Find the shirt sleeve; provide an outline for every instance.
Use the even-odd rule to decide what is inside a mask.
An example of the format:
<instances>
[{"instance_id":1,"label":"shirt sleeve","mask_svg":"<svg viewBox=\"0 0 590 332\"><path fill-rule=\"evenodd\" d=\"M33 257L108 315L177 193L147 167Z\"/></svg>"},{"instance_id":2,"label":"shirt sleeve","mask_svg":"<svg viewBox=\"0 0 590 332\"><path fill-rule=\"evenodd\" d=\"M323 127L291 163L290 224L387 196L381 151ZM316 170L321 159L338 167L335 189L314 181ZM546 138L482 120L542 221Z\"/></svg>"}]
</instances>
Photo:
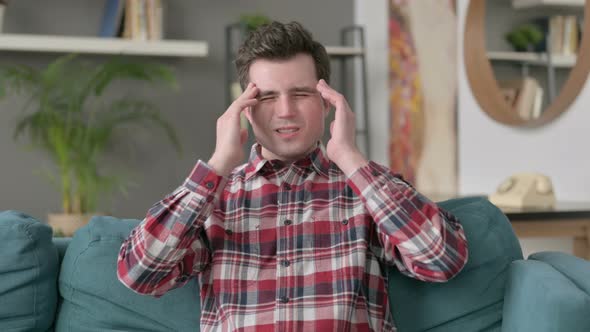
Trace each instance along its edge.
<instances>
[{"instance_id":1,"label":"shirt sleeve","mask_svg":"<svg viewBox=\"0 0 590 332\"><path fill-rule=\"evenodd\" d=\"M360 198L375 222L375 243L371 244L373 253L387 264L395 264L401 273L420 280L434 282L444 282L458 274L467 262L468 248L463 228L458 219L419 193L399 175L395 175L387 168L373 162L355 171L346 182Z\"/></svg>"},{"instance_id":2,"label":"shirt sleeve","mask_svg":"<svg viewBox=\"0 0 590 332\"><path fill-rule=\"evenodd\" d=\"M206 269L211 259L211 253L209 249L203 226L205 221L211 214L218 199L218 190L221 186L222 178L215 173L205 162L198 161L191 173L180 187L150 208L144 220L135 228L131 232L128 238L123 242L118 256L117 273L119 280L126 286L137 293L148 294L158 297L170 290L186 284L191 277Z\"/></svg>"}]
</instances>

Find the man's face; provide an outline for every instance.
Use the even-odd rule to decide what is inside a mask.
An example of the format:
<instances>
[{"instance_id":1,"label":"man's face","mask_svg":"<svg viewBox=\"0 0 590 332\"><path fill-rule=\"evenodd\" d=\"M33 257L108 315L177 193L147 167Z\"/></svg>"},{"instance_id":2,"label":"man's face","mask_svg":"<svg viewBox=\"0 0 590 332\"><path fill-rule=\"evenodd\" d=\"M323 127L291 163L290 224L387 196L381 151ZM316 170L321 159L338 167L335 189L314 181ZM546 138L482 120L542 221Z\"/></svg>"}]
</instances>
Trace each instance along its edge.
<instances>
[{"instance_id":1,"label":"man's face","mask_svg":"<svg viewBox=\"0 0 590 332\"><path fill-rule=\"evenodd\" d=\"M315 65L310 55L304 54L299 54L287 60L277 60L259 59L254 61L249 68L249 80L259 88L258 101L257 105L246 111L246 115L251 123L256 140L262 145L262 157L269 160L277 159L289 162L295 161L305 156L315 148L317 141L323 136L325 119L329 108L315 88L318 82L315 70Z\"/></svg>"}]
</instances>

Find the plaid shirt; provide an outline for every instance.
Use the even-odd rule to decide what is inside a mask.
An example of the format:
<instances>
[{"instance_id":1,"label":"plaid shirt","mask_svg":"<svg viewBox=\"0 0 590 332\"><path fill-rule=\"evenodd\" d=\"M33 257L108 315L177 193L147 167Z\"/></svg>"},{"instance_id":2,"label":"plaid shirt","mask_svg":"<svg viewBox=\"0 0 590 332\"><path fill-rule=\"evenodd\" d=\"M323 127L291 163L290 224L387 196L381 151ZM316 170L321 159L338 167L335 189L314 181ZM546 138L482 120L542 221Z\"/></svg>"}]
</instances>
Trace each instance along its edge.
<instances>
[{"instance_id":1,"label":"plaid shirt","mask_svg":"<svg viewBox=\"0 0 590 332\"><path fill-rule=\"evenodd\" d=\"M467 245L462 227L456 219L422 196L407 183L384 167L372 162L357 170L349 179L327 158L322 144L306 158L290 165L263 159L256 143L247 164L237 168L226 178L219 177L206 163L199 161L184 184L152 207L143 222L133 230L121 247L118 263L118 277L126 286L139 293L160 296L169 290L184 285L190 277L198 276L201 287L201 331L395 331L387 296L387 278L382 264L394 265L404 274L424 281L443 282L457 274L467 261Z\"/></svg>"}]
</instances>

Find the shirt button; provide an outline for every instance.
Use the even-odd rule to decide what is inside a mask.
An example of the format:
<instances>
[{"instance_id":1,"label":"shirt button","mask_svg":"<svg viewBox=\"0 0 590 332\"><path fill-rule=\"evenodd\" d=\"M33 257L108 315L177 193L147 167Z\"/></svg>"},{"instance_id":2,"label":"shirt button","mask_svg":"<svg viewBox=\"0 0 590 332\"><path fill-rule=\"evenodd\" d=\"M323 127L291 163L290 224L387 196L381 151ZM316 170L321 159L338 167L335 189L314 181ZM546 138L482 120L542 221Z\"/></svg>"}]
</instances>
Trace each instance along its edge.
<instances>
[{"instance_id":1,"label":"shirt button","mask_svg":"<svg viewBox=\"0 0 590 332\"><path fill-rule=\"evenodd\" d=\"M291 266L290 265L290 261L288 260L283 260L282 262L281 260L281 265L285 267Z\"/></svg>"},{"instance_id":2,"label":"shirt button","mask_svg":"<svg viewBox=\"0 0 590 332\"><path fill-rule=\"evenodd\" d=\"M292 220L288 219L286 220L284 220L284 225L287 226L291 225L292 224Z\"/></svg>"},{"instance_id":3,"label":"shirt button","mask_svg":"<svg viewBox=\"0 0 590 332\"><path fill-rule=\"evenodd\" d=\"M376 170L372 170L371 174L374 176L379 176L379 174Z\"/></svg>"},{"instance_id":4,"label":"shirt button","mask_svg":"<svg viewBox=\"0 0 590 332\"><path fill-rule=\"evenodd\" d=\"M213 189L214 187L214 183L211 181L207 181L206 184L205 184L208 189Z\"/></svg>"},{"instance_id":5,"label":"shirt button","mask_svg":"<svg viewBox=\"0 0 590 332\"><path fill-rule=\"evenodd\" d=\"M225 232L227 235L232 235L233 233L234 232L230 229L226 229Z\"/></svg>"},{"instance_id":6,"label":"shirt button","mask_svg":"<svg viewBox=\"0 0 590 332\"><path fill-rule=\"evenodd\" d=\"M288 303L289 301L289 297L285 296L281 296L279 299L280 302L283 303Z\"/></svg>"},{"instance_id":7,"label":"shirt button","mask_svg":"<svg viewBox=\"0 0 590 332\"><path fill-rule=\"evenodd\" d=\"M347 225L349 221L348 219L344 219L343 221L342 219L342 224L345 225Z\"/></svg>"},{"instance_id":8,"label":"shirt button","mask_svg":"<svg viewBox=\"0 0 590 332\"><path fill-rule=\"evenodd\" d=\"M289 191L290 189L291 191L291 185L287 183L286 182L283 186L284 189Z\"/></svg>"}]
</instances>

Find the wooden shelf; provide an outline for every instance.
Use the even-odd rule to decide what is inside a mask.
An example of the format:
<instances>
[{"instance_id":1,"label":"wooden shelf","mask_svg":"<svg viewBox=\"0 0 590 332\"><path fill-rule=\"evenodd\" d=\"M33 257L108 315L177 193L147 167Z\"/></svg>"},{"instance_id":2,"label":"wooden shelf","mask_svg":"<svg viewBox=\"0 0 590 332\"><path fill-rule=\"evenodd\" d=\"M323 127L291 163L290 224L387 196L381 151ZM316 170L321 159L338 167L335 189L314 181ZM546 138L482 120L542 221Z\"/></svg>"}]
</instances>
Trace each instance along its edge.
<instances>
[{"instance_id":1,"label":"wooden shelf","mask_svg":"<svg viewBox=\"0 0 590 332\"><path fill-rule=\"evenodd\" d=\"M349 56L359 56L364 54L364 49L359 47L354 47L332 46L326 46L326 50L328 54L328 55L335 56L342 56L340 57Z\"/></svg>"},{"instance_id":2,"label":"wooden shelf","mask_svg":"<svg viewBox=\"0 0 590 332\"><path fill-rule=\"evenodd\" d=\"M585 3L585 0L512 0L512 4L513 8L519 9L536 7L543 6L551 6L574 7L583 7Z\"/></svg>"},{"instance_id":3,"label":"wooden shelf","mask_svg":"<svg viewBox=\"0 0 590 332\"><path fill-rule=\"evenodd\" d=\"M11 51L44 52L73 53L102 54L118 54L144 56L194 57L205 57L208 53L208 46L207 42L197 41L164 40L152 41L143 41L113 38L85 37L60 36L50 35L12 34L0 34L0 50Z\"/></svg>"},{"instance_id":4,"label":"wooden shelf","mask_svg":"<svg viewBox=\"0 0 590 332\"><path fill-rule=\"evenodd\" d=\"M487 52L488 57L490 60L503 61L511 61L524 63L533 65L546 66L548 65L547 55L544 53L520 52L508 52L495 51L491 52ZM560 55L554 54L552 57L552 62L555 67L567 68L575 65L577 59L576 55Z\"/></svg>"}]
</instances>

